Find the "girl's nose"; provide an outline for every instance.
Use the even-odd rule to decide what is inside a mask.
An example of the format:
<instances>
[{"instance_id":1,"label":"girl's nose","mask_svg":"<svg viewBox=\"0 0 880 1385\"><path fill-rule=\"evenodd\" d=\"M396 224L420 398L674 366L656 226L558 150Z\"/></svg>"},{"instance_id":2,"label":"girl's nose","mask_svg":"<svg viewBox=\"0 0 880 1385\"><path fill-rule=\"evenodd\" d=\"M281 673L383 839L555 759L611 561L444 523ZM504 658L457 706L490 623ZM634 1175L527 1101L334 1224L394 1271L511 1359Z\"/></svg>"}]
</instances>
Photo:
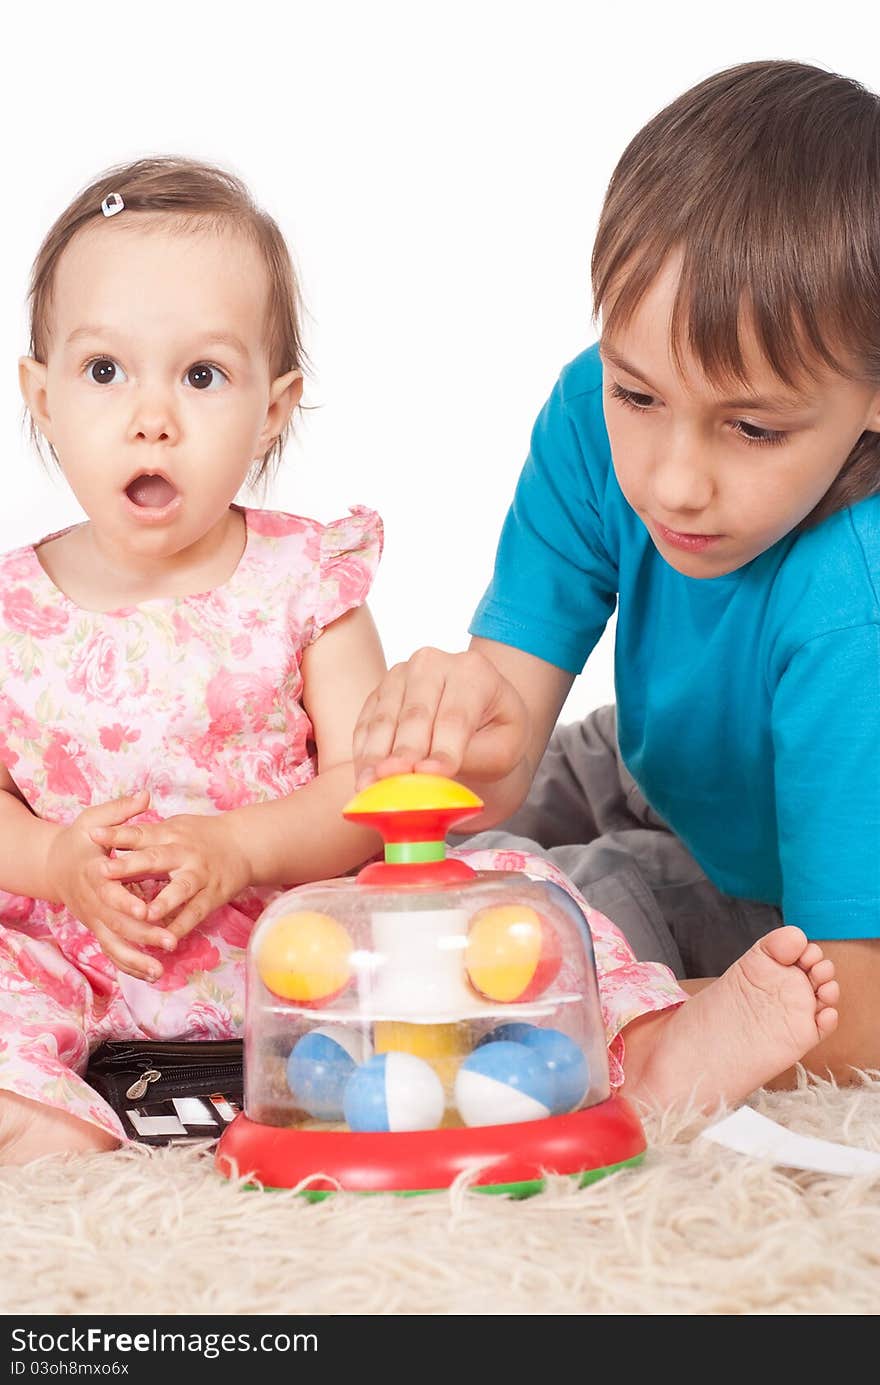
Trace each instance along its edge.
<instances>
[{"instance_id":1,"label":"girl's nose","mask_svg":"<svg viewBox=\"0 0 880 1385\"><path fill-rule=\"evenodd\" d=\"M137 399L129 425L129 436L131 440L141 439L150 442L176 442L179 436L179 425L173 404L163 392L153 391L148 393L144 391Z\"/></svg>"}]
</instances>

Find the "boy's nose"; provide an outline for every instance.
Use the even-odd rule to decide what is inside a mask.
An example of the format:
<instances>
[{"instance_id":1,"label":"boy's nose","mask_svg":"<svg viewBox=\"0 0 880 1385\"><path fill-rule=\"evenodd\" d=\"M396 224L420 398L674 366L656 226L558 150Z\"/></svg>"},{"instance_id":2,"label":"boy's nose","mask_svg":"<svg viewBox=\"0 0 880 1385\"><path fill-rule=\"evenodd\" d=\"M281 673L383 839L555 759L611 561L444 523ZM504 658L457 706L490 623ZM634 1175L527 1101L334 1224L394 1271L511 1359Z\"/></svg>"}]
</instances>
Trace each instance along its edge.
<instances>
[{"instance_id":1,"label":"boy's nose","mask_svg":"<svg viewBox=\"0 0 880 1385\"><path fill-rule=\"evenodd\" d=\"M657 505L670 519L700 512L707 508L714 494L714 482L699 446L693 443L689 445L678 443L665 448L659 457L655 459L653 471L653 489Z\"/></svg>"}]
</instances>

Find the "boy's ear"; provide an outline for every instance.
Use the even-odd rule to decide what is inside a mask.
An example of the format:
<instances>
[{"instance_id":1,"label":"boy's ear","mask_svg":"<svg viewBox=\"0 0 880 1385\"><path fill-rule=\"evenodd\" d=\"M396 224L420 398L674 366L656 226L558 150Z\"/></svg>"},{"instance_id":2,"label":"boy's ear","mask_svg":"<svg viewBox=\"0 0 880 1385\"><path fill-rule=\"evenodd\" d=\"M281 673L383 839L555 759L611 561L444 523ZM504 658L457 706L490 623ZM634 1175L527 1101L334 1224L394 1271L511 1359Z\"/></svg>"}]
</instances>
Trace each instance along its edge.
<instances>
[{"instance_id":1,"label":"boy's ear","mask_svg":"<svg viewBox=\"0 0 880 1385\"><path fill-rule=\"evenodd\" d=\"M51 444L51 423L48 411L47 392L47 366L30 357L21 357L19 361L19 380L20 388L26 407L37 426Z\"/></svg>"},{"instance_id":2,"label":"boy's ear","mask_svg":"<svg viewBox=\"0 0 880 1385\"><path fill-rule=\"evenodd\" d=\"M294 370L275 379L270 386L269 403L264 426L261 432L257 450L258 455L264 453L281 433L288 422L293 411L299 402L303 391L303 378L301 370Z\"/></svg>"},{"instance_id":3,"label":"boy's ear","mask_svg":"<svg viewBox=\"0 0 880 1385\"><path fill-rule=\"evenodd\" d=\"M873 397L870 407L868 418L865 425L866 431L876 432L880 433L880 390L878 390Z\"/></svg>"}]
</instances>

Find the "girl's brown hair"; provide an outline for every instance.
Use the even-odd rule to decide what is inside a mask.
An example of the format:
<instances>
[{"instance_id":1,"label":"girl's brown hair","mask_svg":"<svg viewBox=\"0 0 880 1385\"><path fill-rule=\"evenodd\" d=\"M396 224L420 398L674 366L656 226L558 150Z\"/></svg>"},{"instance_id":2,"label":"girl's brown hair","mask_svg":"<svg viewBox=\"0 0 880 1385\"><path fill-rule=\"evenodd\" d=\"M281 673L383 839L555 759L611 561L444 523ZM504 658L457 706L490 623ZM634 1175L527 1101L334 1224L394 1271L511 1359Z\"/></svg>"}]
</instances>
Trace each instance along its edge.
<instances>
[{"instance_id":1,"label":"girl's brown hair","mask_svg":"<svg viewBox=\"0 0 880 1385\"><path fill-rule=\"evenodd\" d=\"M672 315L671 350L680 368L683 337L711 383L746 382L740 332L745 311L768 363L783 382L797 388L823 367L880 385L880 98L852 79L788 60L746 63L715 74L684 93L653 118L631 141L613 172L603 207L591 263L595 317L607 302L602 328L610 335L626 322L672 250L682 252L682 267ZM811 524L880 489L880 433L861 434L832 486L804 523Z\"/></svg>"},{"instance_id":2,"label":"girl's brown hair","mask_svg":"<svg viewBox=\"0 0 880 1385\"><path fill-rule=\"evenodd\" d=\"M292 370L305 370L307 363L300 328L301 303L299 287L286 242L275 221L255 204L247 188L236 176L216 166L185 158L165 156L145 158L108 169L84 188L53 224L41 245L33 265L29 295L31 340L30 355L44 364L47 358L54 280L59 258L76 233L92 222L103 219L102 202L111 192L121 194L124 203L123 218L130 212L164 213L162 224L179 231L232 228L251 239L263 257L269 277L269 298L266 328L269 363L273 379ZM251 481L259 481L279 462L290 431L289 423L260 460ZM39 451L41 435L31 419L31 435Z\"/></svg>"}]
</instances>

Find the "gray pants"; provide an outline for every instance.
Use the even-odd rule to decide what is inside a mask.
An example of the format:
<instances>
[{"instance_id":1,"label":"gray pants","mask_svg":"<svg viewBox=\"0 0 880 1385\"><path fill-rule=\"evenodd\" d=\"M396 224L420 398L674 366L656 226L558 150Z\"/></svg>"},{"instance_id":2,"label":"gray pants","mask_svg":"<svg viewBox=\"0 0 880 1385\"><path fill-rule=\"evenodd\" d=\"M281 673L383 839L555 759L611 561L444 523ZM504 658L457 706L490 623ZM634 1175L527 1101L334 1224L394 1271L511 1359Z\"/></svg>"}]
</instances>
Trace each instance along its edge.
<instances>
[{"instance_id":1,"label":"gray pants","mask_svg":"<svg viewBox=\"0 0 880 1385\"><path fill-rule=\"evenodd\" d=\"M462 845L530 850L550 858L577 886L591 905L611 919L624 933L639 960L665 962L679 978L718 976L758 939L783 921L776 907L724 894L711 883L684 845L653 811L624 765L617 746L615 707L603 707L580 722L556 728L525 804L500 827L476 835Z\"/></svg>"}]
</instances>

